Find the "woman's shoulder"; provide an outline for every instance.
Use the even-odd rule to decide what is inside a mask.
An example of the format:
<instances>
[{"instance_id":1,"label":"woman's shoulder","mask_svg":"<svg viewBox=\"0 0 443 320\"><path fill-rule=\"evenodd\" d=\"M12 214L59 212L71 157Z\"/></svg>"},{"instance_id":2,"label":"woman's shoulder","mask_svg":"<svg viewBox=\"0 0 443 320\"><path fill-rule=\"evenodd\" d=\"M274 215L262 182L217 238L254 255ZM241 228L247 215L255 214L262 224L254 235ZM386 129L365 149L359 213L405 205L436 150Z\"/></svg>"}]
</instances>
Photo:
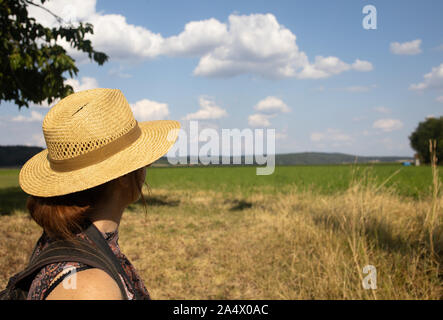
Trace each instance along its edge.
<instances>
[{"instance_id":1,"label":"woman's shoulder","mask_svg":"<svg viewBox=\"0 0 443 320\"><path fill-rule=\"evenodd\" d=\"M66 278L67 284L63 283L57 284L46 299L49 300L122 300L123 298L120 289L114 279L108 275L105 271L95 268L90 268L80 272L70 275Z\"/></svg>"},{"instance_id":2,"label":"woman's shoulder","mask_svg":"<svg viewBox=\"0 0 443 320\"><path fill-rule=\"evenodd\" d=\"M49 264L42 268L37 274L32 282L28 292L27 300L44 300L49 293L51 289L51 285L57 281L61 277L65 274L71 273L74 270L80 270L89 267L84 264L77 262L60 262L56 263Z\"/></svg>"}]
</instances>

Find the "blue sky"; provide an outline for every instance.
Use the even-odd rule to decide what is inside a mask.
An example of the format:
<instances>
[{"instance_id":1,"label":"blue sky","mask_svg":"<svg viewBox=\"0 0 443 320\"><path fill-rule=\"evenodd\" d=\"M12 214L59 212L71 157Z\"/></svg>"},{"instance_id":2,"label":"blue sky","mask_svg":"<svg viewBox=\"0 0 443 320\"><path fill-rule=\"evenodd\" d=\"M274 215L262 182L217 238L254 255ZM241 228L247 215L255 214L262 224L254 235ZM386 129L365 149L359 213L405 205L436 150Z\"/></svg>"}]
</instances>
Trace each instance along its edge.
<instances>
[{"instance_id":1,"label":"blue sky","mask_svg":"<svg viewBox=\"0 0 443 320\"><path fill-rule=\"evenodd\" d=\"M100 67L77 53L70 51L77 60L80 71L77 78L66 80L78 90L94 87L118 88L123 91L139 121L162 119L178 119L186 129L188 119L200 120L201 127L221 128L275 128L277 133L276 151L280 153L311 151L340 152L362 155L391 155L412 156L408 136L427 116L443 116L443 2L437 1L202 1L125 1L85 1L49 1L46 6L66 19L93 22L96 33L91 38L96 49L105 51L110 57L109 62ZM42 119L51 106L33 106L19 110L12 102L2 102L0 106L0 145L21 144L46 146L41 131ZM377 29L367 30L362 27L363 7L369 4L377 9ZM30 13L47 25L53 25L54 21L44 13L34 10Z\"/></svg>"}]
</instances>

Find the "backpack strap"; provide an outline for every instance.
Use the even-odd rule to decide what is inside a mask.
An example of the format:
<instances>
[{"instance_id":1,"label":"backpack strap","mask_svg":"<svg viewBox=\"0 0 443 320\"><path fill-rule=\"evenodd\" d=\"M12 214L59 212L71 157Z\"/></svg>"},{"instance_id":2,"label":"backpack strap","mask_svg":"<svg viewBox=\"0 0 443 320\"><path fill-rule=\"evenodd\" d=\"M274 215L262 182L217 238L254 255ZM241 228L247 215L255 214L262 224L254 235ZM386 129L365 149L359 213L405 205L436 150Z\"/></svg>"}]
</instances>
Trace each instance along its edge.
<instances>
[{"instance_id":1,"label":"backpack strap","mask_svg":"<svg viewBox=\"0 0 443 320\"><path fill-rule=\"evenodd\" d=\"M122 276L125 280L126 284L131 287L133 293L136 300L140 300L141 298L139 294L132 285L132 282L128 279L127 275L122 266L120 262L117 258L99 230L95 226L93 223L90 223L86 229L85 233L88 237L90 239L96 244L100 251L110 258L117 270Z\"/></svg>"},{"instance_id":2,"label":"backpack strap","mask_svg":"<svg viewBox=\"0 0 443 320\"><path fill-rule=\"evenodd\" d=\"M98 268L108 273L116 282L124 299L128 299L126 292L125 287L113 262L108 256L90 244L85 241L75 239L73 240L62 240L56 241L48 245L38 256L31 260L27 268L10 279L7 286L9 288L15 288L27 291L36 274L40 269L49 264L68 261L79 262L95 268Z\"/></svg>"}]
</instances>

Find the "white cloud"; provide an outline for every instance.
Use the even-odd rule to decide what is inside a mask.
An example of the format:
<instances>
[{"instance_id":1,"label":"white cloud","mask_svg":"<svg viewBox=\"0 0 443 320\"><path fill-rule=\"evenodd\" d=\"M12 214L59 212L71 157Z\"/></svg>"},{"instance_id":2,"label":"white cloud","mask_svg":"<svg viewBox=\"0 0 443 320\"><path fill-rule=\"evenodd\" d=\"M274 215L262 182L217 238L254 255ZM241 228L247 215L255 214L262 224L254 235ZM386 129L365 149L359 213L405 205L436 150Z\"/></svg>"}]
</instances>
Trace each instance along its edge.
<instances>
[{"instance_id":1,"label":"white cloud","mask_svg":"<svg viewBox=\"0 0 443 320\"><path fill-rule=\"evenodd\" d=\"M373 67L371 63L367 61L364 61L357 59L356 60L352 65L352 68L357 71L365 72L372 71L373 69Z\"/></svg>"},{"instance_id":2,"label":"white cloud","mask_svg":"<svg viewBox=\"0 0 443 320\"><path fill-rule=\"evenodd\" d=\"M328 128L326 131L322 132L312 132L310 136L311 141L316 142L320 142L332 144L332 146L336 147L344 145L349 145L352 143L353 139L350 135L343 133L341 130L332 128Z\"/></svg>"},{"instance_id":3,"label":"white cloud","mask_svg":"<svg viewBox=\"0 0 443 320\"><path fill-rule=\"evenodd\" d=\"M82 77L80 80L71 78L66 80L64 83L69 85L73 87L74 92L77 92L85 90L98 88L98 83L96 79L91 77Z\"/></svg>"},{"instance_id":4,"label":"white cloud","mask_svg":"<svg viewBox=\"0 0 443 320\"><path fill-rule=\"evenodd\" d=\"M154 33L140 26L131 25L126 22L126 17L116 14L104 15L94 14L90 20L94 27L94 35L87 35L96 49L108 53L111 58L116 59L126 60L148 58L153 58L161 54L164 41L163 37L159 34Z\"/></svg>"},{"instance_id":5,"label":"white cloud","mask_svg":"<svg viewBox=\"0 0 443 320\"><path fill-rule=\"evenodd\" d=\"M67 15L69 20L91 22L94 26L94 35L87 34L86 38L91 40L95 49L107 53L111 59L134 60L150 59L164 55L169 56L192 56L200 59L193 75L212 77L226 77L244 74L253 74L271 78L295 77L316 79L329 77L348 70L369 71L373 69L371 63L357 59L351 64L345 63L338 58L317 56L314 63L310 63L305 53L299 49L296 43L296 35L279 23L273 14L229 15L227 23L223 23L214 18L198 21L191 21L186 24L183 31L177 35L166 37L140 26L129 24L124 16L116 14L106 14L96 11L96 0L77 0L68 3L62 0L53 0L44 5L60 16ZM54 18L39 8L32 8L30 15L39 18L45 25L55 26L56 22ZM85 54L72 50L67 43L61 43L77 61L86 61ZM75 10L66 10L67 6Z\"/></svg>"},{"instance_id":6,"label":"white cloud","mask_svg":"<svg viewBox=\"0 0 443 320\"><path fill-rule=\"evenodd\" d=\"M135 103L130 105L133 112L135 118L139 121L162 120L166 118L169 114L168 104L154 101L146 99L139 100Z\"/></svg>"},{"instance_id":7,"label":"white cloud","mask_svg":"<svg viewBox=\"0 0 443 320\"><path fill-rule=\"evenodd\" d=\"M151 58L156 56L161 53L160 50L164 40L162 36L154 33L143 27L129 24L124 16L117 14L104 14L100 12L96 12L96 0L55 0L46 2L44 6L60 17L65 20L70 20L76 24L77 22L84 21L92 23L94 27L94 34L87 34L85 38L91 40L95 49L107 53L112 59L126 59L130 60L144 58ZM50 27L54 27L59 24L53 16L41 9L33 6L29 6L29 15L36 18L44 25ZM59 43L77 60L87 60L86 55L77 51L72 49L69 44L63 41Z\"/></svg>"},{"instance_id":8,"label":"white cloud","mask_svg":"<svg viewBox=\"0 0 443 320\"><path fill-rule=\"evenodd\" d=\"M290 30L279 24L274 15L270 14L265 14L237 15L233 14L229 16L227 28L228 32L224 37L220 44L202 56L198 65L194 71L194 75L203 76L225 77L248 73L256 74L268 77L292 77L296 75L296 71L308 63L307 56L302 52L298 48L295 41L296 37Z\"/></svg>"},{"instance_id":9,"label":"white cloud","mask_svg":"<svg viewBox=\"0 0 443 320\"><path fill-rule=\"evenodd\" d=\"M67 22L75 23L80 21L84 21L88 19L95 14L96 0L55 0L46 2L45 1L44 7L57 15ZM58 25L58 23L54 16L36 6L29 5L28 10L29 16L33 17L40 21L45 25L49 27L54 27Z\"/></svg>"},{"instance_id":10,"label":"white cloud","mask_svg":"<svg viewBox=\"0 0 443 320\"><path fill-rule=\"evenodd\" d=\"M22 115L18 115L18 116L12 118L12 121L17 122L38 122L43 120L43 115L36 111L32 110L31 112L31 116L30 117L26 117Z\"/></svg>"},{"instance_id":11,"label":"white cloud","mask_svg":"<svg viewBox=\"0 0 443 320\"><path fill-rule=\"evenodd\" d=\"M386 132L390 132L392 131L401 129L403 127L403 123L400 120L396 119L379 119L373 123L373 128L382 130L382 131Z\"/></svg>"},{"instance_id":12,"label":"white cloud","mask_svg":"<svg viewBox=\"0 0 443 320\"><path fill-rule=\"evenodd\" d=\"M353 64L349 64L342 61L338 58L333 56L326 57L320 56L316 56L314 64L307 63L302 70L298 76L298 78L307 78L314 79L327 78L333 75L339 74L346 71L353 70L363 72L371 71L374 68L370 62L357 59Z\"/></svg>"},{"instance_id":13,"label":"white cloud","mask_svg":"<svg viewBox=\"0 0 443 320\"><path fill-rule=\"evenodd\" d=\"M253 114L248 117L248 122L249 126L254 127L269 127L271 124L269 120L275 117L280 113L286 113L290 112L290 108L280 99L276 97L272 96L268 96L257 103L254 108L258 113ZM281 134L279 137L282 138Z\"/></svg>"},{"instance_id":14,"label":"white cloud","mask_svg":"<svg viewBox=\"0 0 443 320\"><path fill-rule=\"evenodd\" d=\"M440 96L436 98L436 101L442 103L443 103L443 96Z\"/></svg>"},{"instance_id":15,"label":"white cloud","mask_svg":"<svg viewBox=\"0 0 443 320\"><path fill-rule=\"evenodd\" d=\"M271 124L269 120L271 118L275 117L275 114L271 115L270 114L266 114L256 113L258 114L253 114L248 117L248 122L249 126L254 127L269 127Z\"/></svg>"},{"instance_id":16,"label":"white cloud","mask_svg":"<svg viewBox=\"0 0 443 320\"><path fill-rule=\"evenodd\" d=\"M421 53L422 51L420 47L422 41L421 39L417 39L412 41L402 43L396 42L392 42L390 45L390 49L391 53L399 55L415 55Z\"/></svg>"},{"instance_id":17,"label":"white cloud","mask_svg":"<svg viewBox=\"0 0 443 320\"><path fill-rule=\"evenodd\" d=\"M172 36L166 39L165 40L162 49L162 53L174 56L175 55L188 56L202 55L212 50L226 41L228 36L227 25L213 18L205 20L197 21L192 21L186 24L183 32L176 36Z\"/></svg>"},{"instance_id":18,"label":"white cloud","mask_svg":"<svg viewBox=\"0 0 443 320\"><path fill-rule=\"evenodd\" d=\"M380 113L387 114L391 113L391 110L390 109L383 106L377 106L379 107L375 107L374 110L375 111Z\"/></svg>"},{"instance_id":19,"label":"white cloud","mask_svg":"<svg viewBox=\"0 0 443 320\"><path fill-rule=\"evenodd\" d=\"M442 89L443 87L443 63L436 67L433 67L431 71L423 76L424 77L424 81L420 83L410 85L409 89L411 90L415 90L419 91L427 89Z\"/></svg>"},{"instance_id":20,"label":"white cloud","mask_svg":"<svg viewBox=\"0 0 443 320\"><path fill-rule=\"evenodd\" d=\"M264 99L258 102L254 109L260 112L265 113L276 113L281 112L286 113L290 112L290 108L280 99L276 97L272 96L269 96Z\"/></svg>"},{"instance_id":21,"label":"white cloud","mask_svg":"<svg viewBox=\"0 0 443 320\"><path fill-rule=\"evenodd\" d=\"M221 108L215 104L214 100L204 96L200 96L199 101L200 108L197 112L188 114L182 120L198 120L217 119L228 116L226 110Z\"/></svg>"}]
</instances>

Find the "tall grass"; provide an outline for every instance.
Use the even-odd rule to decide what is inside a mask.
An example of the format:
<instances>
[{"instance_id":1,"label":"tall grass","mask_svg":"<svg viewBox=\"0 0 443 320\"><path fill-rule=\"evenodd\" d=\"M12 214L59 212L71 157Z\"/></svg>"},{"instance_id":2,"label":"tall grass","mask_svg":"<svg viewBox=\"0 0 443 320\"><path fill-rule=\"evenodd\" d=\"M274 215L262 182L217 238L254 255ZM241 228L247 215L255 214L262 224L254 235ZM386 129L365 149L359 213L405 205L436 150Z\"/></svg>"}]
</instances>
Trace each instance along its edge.
<instances>
[{"instance_id":1,"label":"tall grass","mask_svg":"<svg viewBox=\"0 0 443 320\"><path fill-rule=\"evenodd\" d=\"M370 168L359 169L354 168L350 185L343 193L323 194L311 189L299 188L295 185L290 191L283 193L256 192L247 196L237 193L229 193L212 190L152 188L151 192L145 191L149 209L146 217L139 202L127 208L120 227L120 246L139 271L154 299L443 299L441 273L443 197L439 191L440 185L434 167L433 176L434 191L432 199L413 199L400 197L393 187L386 187L386 182L375 178ZM0 244L0 287L5 285L9 276L23 266L40 231L22 212L14 215L0 217L0 232L4 235ZM362 268L367 265L374 265L377 271L377 290L364 289L362 285L365 275Z\"/></svg>"},{"instance_id":2,"label":"tall grass","mask_svg":"<svg viewBox=\"0 0 443 320\"><path fill-rule=\"evenodd\" d=\"M429 140L429 148L431 157L432 177L432 206L428 212L425 219L425 223L424 234L427 233L429 241L429 245L431 252L432 257L438 261L438 256L442 253L441 250L442 249L441 245L443 240L438 232L438 228L443 223L441 215L439 215L440 209L440 204L438 198L440 193L441 183L439 179L438 168L437 164L438 160L436 154L436 140Z\"/></svg>"}]
</instances>

